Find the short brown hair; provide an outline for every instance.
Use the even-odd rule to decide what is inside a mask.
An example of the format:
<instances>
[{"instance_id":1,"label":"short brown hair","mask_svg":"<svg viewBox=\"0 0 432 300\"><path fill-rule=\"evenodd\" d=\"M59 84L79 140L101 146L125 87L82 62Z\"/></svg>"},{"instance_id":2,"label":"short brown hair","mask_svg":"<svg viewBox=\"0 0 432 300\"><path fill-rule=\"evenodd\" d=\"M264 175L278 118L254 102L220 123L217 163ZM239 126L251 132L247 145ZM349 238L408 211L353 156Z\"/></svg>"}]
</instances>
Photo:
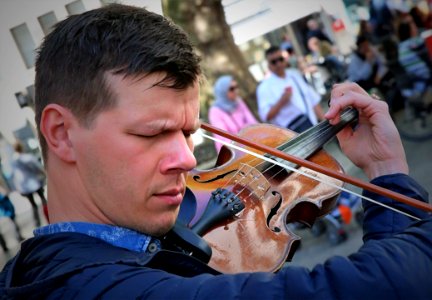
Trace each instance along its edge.
<instances>
[{"instance_id":1,"label":"short brown hair","mask_svg":"<svg viewBox=\"0 0 432 300\"><path fill-rule=\"evenodd\" d=\"M161 72L167 74L158 84L177 89L183 89L193 85L201 73L199 58L195 53L191 43L183 30L162 16L142 8L117 4L113 4L78 15L73 15L58 23L53 31L48 35L39 49L36 63L35 98L36 121L44 159L48 158L46 142L40 131L40 123L43 110L49 103L57 103L69 109L83 126L90 126L95 116L102 111L111 108L116 104L116 100L105 81L105 75L109 72L126 76L144 76L152 73Z\"/></svg>"}]
</instances>

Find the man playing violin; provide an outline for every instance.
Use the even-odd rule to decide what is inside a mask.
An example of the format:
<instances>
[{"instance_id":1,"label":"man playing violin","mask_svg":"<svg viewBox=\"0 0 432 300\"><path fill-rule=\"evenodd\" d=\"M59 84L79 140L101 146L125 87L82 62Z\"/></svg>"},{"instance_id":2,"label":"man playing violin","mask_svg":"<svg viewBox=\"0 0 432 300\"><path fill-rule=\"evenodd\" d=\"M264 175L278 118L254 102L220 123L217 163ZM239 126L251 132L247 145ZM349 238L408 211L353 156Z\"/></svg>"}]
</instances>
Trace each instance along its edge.
<instances>
[{"instance_id":1,"label":"man playing violin","mask_svg":"<svg viewBox=\"0 0 432 300\"><path fill-rule=\"evenodd\" d=\"M198 59L185 33L161 16L139 8L120 5L112 5L69 17L58 24L41 46L36 65L36 117L48 180L48 200L51 224L34 230L35 236L24 242L19 253L5 267L0 276L0 293L2 299L135 299L139 298L188 299L314 298L325 299L341 298L378 299L394 298L425 299L432 294L430 279L432 268L432 219L426 213L368 192L364 193L380 202L389 203L422 219L416 221L375 204L365 203L364 244L358 252L348 257L334 257L311 271L304 268L287 266L275 273L258 272L254 273L220 274L195 258L184 254L160 249L160 240L174 225L184 196L186 174L196 166L191 135L199 126L199 84L201 73ZM408 168L399 135L390 117L385 103L372 98L355 84L345 83L333 87L331 106L325 117L337 124L339 112L348 105L359 109L359 123L354 131L349 126L338 134L341 147L349 158L366 172L373 183L427 202L427 193L408 175Z\"/></svg>"}]
</instances>

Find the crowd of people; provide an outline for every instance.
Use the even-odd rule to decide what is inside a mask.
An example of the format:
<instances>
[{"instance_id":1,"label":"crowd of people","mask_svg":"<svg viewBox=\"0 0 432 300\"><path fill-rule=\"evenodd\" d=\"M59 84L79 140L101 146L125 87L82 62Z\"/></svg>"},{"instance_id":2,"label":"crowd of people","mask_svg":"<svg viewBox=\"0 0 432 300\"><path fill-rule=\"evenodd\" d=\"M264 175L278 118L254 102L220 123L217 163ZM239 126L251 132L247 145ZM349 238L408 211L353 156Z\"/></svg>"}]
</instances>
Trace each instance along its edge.
<instances>
[{"instance_id":1,"label":"crowd of people","mask_svg":"<svg viewBox=\"0 0 432 300\"><path fill-rule=\"evenodd\" d=\"M333 84L347 81L356 83L370 93L377 94L387 102L392 113L403 108L408 98L426 92L430 86L432 65L431 56L420 33L431 28L430 15L426 15L415 5L410 8L406 4L397 6L378 0L369 2L370 20L360 20L355 45L345 61L340 59L340 54L333 40L323 29L318 20L313 17L306 21L305 42L310 58L307 62L303 55L298 55L288 34L283 34L280 45L272 45L263 51L267 63L268 73L256 88L257 113L255 118L248 108L251 99L229 102L230 109L236 108L244 113L225 113L223 122L220 115L215 119L215 112L220 111L221 105L220 91L215 87L214 92L215 100L209 112L208 119L210 123L231 133L238 133L243 127L257 122L270 123L299 132L301 132L322 120L324 112L320 104L322 92L314 85L313 74L320 73L318 66L325 67L330 77L324 85L328 91ZM216 151L222 146L216 141ZM235 127L226 123L236 123ZM219 106L219 110L214 108Z\"/></svg>"},{"instance_id":2,"label":"crowd of people","mask_svg":"<svg viewBox=\"0 0 432 300\"><path fill-rule=\"evenodd\" d=\"M393 113L403 108L407 99L413 95L422 93L430 86L431 56L424 39L421 33L432 28L430 23L431 15L422 13L418 6L414 5L410 7L404 1L397 5L383 1L370 1L370 20L361 20L355 48L351 56L351 62L348 69L348 79L357 83L367 90L375 89L385 97Z\"/></svg>"},{"instance_id":3,"label":"crowd of people","mask_svg":"<svg viewBox=\"0 0 432 300\"><path fill-rule=\"evenodd\" d=\"M36 121L44 163L43 176L47 177L48 199L44 197L40 177L30 190L19 190L32 204L35 191L41 198L49 224L33 230L35 235L22 243L19 253L8 262L0 274L0 294L2 299L73 299L162 298L197 299L206 298L241 299L269 298L310 299L428 299L432 293L429 276L432 266L432 219L429 211L392 200L387 196L366 190L362 193L375 202L364 202L363 244L357 252L347 257L334 257L310 270L306 268L285 266L276 272L240 272L223 274L188 253L165 249L164 240L173 227L179 224L177 220L186 191L186 174L196 167L192 136L199 128L199 94L202 75L199 58L185 31L164 17L141 8L118 4L112 4L69 17L59 22L40 47L36 63L35 96ZM217 79L214 85L215 100L209 112L209 121L234 134L246 126L264 122L301 133L324 119L334 126L340 122L340 114L346 107L354 107L359 114L357 126L347 126L338 133L338 141L346 156L363 171L372 183L421 202L428 202L427 192L410 176L403 146L385 101L379 101L357 82L345 82L332 86L328 111L324 112L320 104L321 97L304 79L300 71L287 68L287 58L279 46L264 51L271 74L257 86L258 120L238 93L238 80L227 74ZM381 207L378 203L393 206L411 216Z\"/></svg>"},{"instance_id":4,"label":"crowd of people","mask_svg":"<svg viewBox=\"0 0 432 300\"><path fill-rule=\"evenodd\" d=\"M47 201L45 194L46 176L43 165L39 158L35 155L29 152L25 151L22 143L18 141L13 145L14 152L9 162L11 171L8 179L3 173L3 164L6 161L0 161L0 170L1 174L0 189L0 217L7 217L12 221L16 237L18 241L24 240L20 227L16 220L15 207L10 198L10 193L15 192L28 200L31 207L34 223L34 227L39 227L44 223L49 222L48 208ZM9 252L9 247L0 231L0 244L5 252ZM39 210L39 206L34 196L36 194L38 195L46 222L42 222Z\"/></svg>"},{"instance_id":5,"label":"crowd of people","mask_svg":"<svg viewBox=\"0 0 432 300\"><path fill-rule=\"evenodd\" d=\"M264 51L269 73L258 85L256 90L257 110L258 122L270 123L299 132L303 131L323 119L323 111L319 104L321 99L316 86L309 80L304 80L308 75L320 72L317 66L323 66L329 74L327 89L334 83L347 81L357 83L368 92L380 95L389 105L392 113L403 108L408 97L425 92L430 86L432 65L429 52L420 33L431 28L430 15L424 15L416 5L410 8L406 5L392 5L383 1L369 1L370 20L360 20L354 48L346 61L341 61L336 45L314 17L306 22L305 42L311 58L307 63L304 56L296 54L292 42L287 34L284 34L280 45L272 45ZM210 109L209 122L232 133L237 133L241 128L224 125L212 116L215 110ZM241 116L237 119L234 113L230 122L248 125ZM215 99L221 98L215 88ZM216 143L216 149L220 149L220 144ZM215 104L221 101L216 100ZM295 120L295 124L290 124Z\"/></svg>"}]
</instances>

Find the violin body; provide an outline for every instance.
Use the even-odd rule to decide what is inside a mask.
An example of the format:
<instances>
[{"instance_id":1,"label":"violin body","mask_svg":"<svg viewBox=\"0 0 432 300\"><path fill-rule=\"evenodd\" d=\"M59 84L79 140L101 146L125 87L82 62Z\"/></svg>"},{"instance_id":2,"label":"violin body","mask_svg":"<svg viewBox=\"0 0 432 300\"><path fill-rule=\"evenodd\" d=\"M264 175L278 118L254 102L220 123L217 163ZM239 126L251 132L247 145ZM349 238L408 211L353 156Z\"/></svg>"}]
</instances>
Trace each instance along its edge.
<instances>
[{"instance_id":1,"label":"violin body","mask_svg":"<svg viewBox=\"0 0 432 300\"><path fill-rule=\"evenodd\" d=\"M187 185L194 193L197 203L196 214L188 226L192 228L202 216L213 192L221 187L232 192L244 205L243 209L232 216L213 225L201 235L212 249L212 255L208 264L216 270L225 273L260 271L277 271L286 261L291 259L299 243L300 238L288 229L287 224L291 222L301 222L311 227L316 219L330 212L333 208L340 191L337 187L343 187L344 182L302 167L299 170L337 186L333 187L295 172L291 172L278 166L262 167L263 161L251 155L222 146L214 168L207 170L192 170L187 179ZM294 132L268 124L257 124L244 129L238 134L249 140L275 148L297 136ZM317 150L308 160L339 172L344 172L337 161L323 150Z\"/></svg>"}]
</instances>

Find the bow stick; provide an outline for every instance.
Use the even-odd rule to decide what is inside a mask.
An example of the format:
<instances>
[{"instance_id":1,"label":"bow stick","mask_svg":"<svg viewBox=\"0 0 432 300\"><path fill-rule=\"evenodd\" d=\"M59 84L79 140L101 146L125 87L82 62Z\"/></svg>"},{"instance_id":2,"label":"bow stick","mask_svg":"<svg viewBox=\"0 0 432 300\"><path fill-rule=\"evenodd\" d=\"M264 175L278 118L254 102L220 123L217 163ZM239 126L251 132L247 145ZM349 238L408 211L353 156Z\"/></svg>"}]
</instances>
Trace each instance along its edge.
<instances>
[{"instance_id":1,"label":"bow stick","mask_svg":"<svg viewBox=\"0 0 432 300\"><path fill-rule=\"evenodd\" d=\"M318 164L302 159L279 150L262 144L258 144L246 139L217 128L207 123L202 122L200 127L210 132L224 137L254 149L268 153L285 160L310 169L315 171L351 184L361 188L392 199L397 201L423 210L430 213L432 212L432 206L423 202L406 196L381 187L368 182L363 181L354 177L328 169Z\"/></svg>"}]
</instances>

